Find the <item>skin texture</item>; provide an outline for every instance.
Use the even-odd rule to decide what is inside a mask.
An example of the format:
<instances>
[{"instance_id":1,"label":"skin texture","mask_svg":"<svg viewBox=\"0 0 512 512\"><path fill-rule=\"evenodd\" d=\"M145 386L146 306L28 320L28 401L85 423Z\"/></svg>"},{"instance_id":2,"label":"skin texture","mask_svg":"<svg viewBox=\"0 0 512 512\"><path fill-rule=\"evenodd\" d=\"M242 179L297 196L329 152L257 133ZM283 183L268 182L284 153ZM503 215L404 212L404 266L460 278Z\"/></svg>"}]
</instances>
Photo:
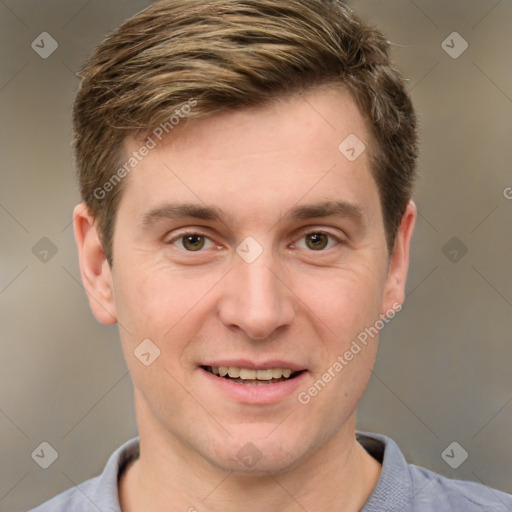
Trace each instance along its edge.
<instances>
[{"instance_id":1,"label":"skin texture","mask_svg":"<svg viewBox=\"0 0 512 512\"><path fill-rule=\"evenodd\" d=\"M327 371L365 328L373 326L380 315L402 303L416 210L411 201L402 219L392 256L388 253L377 186L368 168L371 143L365 124L352 98L343 90L319 89L304 95L281 100L274 105L221 114L184 124L174 137L152 149L127 178L116 221L112 268L106 263L94 221L82 204L76 207L74 224L83 281L95 316L102 323L118 322L125 357L132 376L141 447L141 458L131 465L119 484L123 511L156 510L267 510L334 510L341 502L345 511L360 511L377 482L381 466L355 442L355 410L370 377L377 350L376 336L306 405L296 399ZM199 365L219 359L244 359L257 364L277 359L307 370L295 391L271 403L249 403L225 393ZM290 219L285 216L294 207L341 200L356 206L361 215ZM188 217L177 219L147 213L176 202L221 208L228 216L221 221ZM366 144L366 150L352 163L337 148L351 132ZM133 352L148 337L160 350L160 356L149 366L142 365ZM235 250L250 235L264 252L249 264ZM185 230L208 236L201 251L187 251L180 238ZM311 250L306 234L321 232L331 235L324 250ZM239 457L241 448L254 445L259 461L249 468ZM126 155L140 147L140 143L129 137L125 142Z\"/></svg>"}]
</instances>

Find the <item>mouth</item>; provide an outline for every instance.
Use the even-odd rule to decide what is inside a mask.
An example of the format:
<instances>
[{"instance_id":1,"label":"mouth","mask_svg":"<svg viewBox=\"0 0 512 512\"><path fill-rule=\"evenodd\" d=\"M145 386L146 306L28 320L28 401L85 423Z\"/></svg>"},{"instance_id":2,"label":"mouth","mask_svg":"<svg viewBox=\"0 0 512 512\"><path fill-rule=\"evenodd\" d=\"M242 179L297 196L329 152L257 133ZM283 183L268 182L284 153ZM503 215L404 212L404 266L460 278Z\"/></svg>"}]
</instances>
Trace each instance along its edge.
<instances>
[{"instance_id":1,"label":"mouth","mask_svg":"<svg viewBox=\"0 0 512 512\"><path fill-rule=\"evenodd\" d=\"M249 386L254 386L274 384L281 382L293 380L306 371L306 370L293 371L292 369L279 367L263 369L253 369L236 367L218 366L201 366L202 369L221 379L226 379L237 384Z\"/></svg>"}]
</instances>

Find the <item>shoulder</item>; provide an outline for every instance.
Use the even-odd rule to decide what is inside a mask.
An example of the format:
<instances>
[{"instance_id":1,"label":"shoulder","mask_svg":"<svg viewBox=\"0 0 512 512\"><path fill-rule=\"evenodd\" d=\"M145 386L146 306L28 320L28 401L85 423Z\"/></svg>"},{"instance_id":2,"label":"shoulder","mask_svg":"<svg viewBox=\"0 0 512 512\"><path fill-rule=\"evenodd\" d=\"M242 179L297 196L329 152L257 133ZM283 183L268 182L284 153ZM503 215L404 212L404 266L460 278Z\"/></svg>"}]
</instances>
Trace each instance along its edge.
<instances>
[{"instance_id":1,"label":"shoulder","mask_svg":"<svg viewBox=\"0 0 512 512\"><path fill-rule=\"evenodd\" d=\"M83 512L91 510L91 505L96 504L87 497L95 494L100 482L100 476L99 476L86 481L75 487L69 489L56 496L28 512L63 512L68 511L79 512Z\"/></svg>"},{"instance_id":2,"label":"shoulder","mask_svg":"<svg viewBox=\"0 0 512 512\"><path fill-rule=\"evenodd\" d=\"M479 483L450 479L426 469L407 463L397 444L390 438L379 434L357 433L357 439L367 452L382 464L381 474L376 486L365 507L362 512L497 512L512 512L512 495L487 487Z\"/></svg>"},{"instance_id":3,"label":"shoulder","mask_svg":"<svg viewBox=\"0 0 512 512\"><path fill-rule=\"evenodd\" d=\"M426 469L413 465L408 465L413 484L414 492L414 502L422 512L433 511L438 512L446 510L451 511L471 512L476 511L508 512L512 511L512 495L491 488L479 483L450 479Z\"/></svg>"},{"instance_id":4,"label":"shoulder","mask_svg":"<svg viewBox=\"0 0 512 512\"><path fill-rule=\"evenodd\" d=\"M101 475L97 476L67 490L28 512L89 512L93 510L100 510L104 512L120 512L117 481L120 475L131 461L139 456L139 438L134 438L121 446L111 455Z\"/></svg>"}]
</instances>

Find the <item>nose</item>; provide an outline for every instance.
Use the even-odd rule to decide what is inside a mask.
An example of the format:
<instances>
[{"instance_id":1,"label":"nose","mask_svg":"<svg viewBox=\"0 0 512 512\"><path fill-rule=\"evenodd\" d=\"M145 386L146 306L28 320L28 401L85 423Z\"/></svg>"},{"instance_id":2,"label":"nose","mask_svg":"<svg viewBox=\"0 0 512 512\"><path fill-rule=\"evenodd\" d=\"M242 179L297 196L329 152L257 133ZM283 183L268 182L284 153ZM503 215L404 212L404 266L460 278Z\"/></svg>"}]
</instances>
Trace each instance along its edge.
<instances>
[{"instance_id":1,"label":"nose","mask_svg":"<svg viewBox=\"0 0 512 512\"><path fill-rule=\"evenodd\" d=\"M222 322L226 327L243 331L248 338L255 340L262 340L271 338L278 331L291 324L295 315L295 310L292 291L285 284L284 275L280 275L279 267L273 260L272 256L265 251L255 262L248 263L237 256L232 270L224 281L224 292L219 302L219 316Z\"/></svg>"}]
</instances>

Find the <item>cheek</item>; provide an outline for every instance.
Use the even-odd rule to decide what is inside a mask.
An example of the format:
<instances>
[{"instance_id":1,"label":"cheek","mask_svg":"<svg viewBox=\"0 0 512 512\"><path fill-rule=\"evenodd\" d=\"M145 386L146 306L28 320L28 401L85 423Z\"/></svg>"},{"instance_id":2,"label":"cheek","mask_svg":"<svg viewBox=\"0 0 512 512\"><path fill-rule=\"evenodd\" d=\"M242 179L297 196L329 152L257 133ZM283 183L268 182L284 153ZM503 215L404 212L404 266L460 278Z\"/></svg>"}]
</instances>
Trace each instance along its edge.
<instances>
[{"instance_id":1,"label":"cheek","mask_svg":"<svg viewBox=\"0 0 512 512\"><path fill-rule=\"evenodd\" d=\"M361 331L373 324L378 317L382 306L385 278L379 273L371 272L363 265L349 267L331 270L323 275L317 274L314 279L303 276L297 277L296 286L297 294L300 298L304 297L304 303L310 312L309 316L318 318L316 323L322 326L329 338L335 337L337 348L341 348L350 340L357 336Z\"/></svg>"},{"instance_id":2,"label":"cheek","mask_svg":"<svg viewBox=\"0 0 512 512\"><path fill-rule=\"evenodd\" d=\"M176 344L185 344L189 334L198 327L198 317L208 304L209 294L220 279L216 272L209 272L198 275L197 269L174 270L169 268L168 263L146 265L133 263L118 267L114 281L116 308L120 325L125 327L124 339L131 345L138 343L145 338L149 338L162 347L168 347L171 339L174 353L183 349Z\"/></svg>"},{"instance_id":3,"label":"cheek","mask_svg":"<svg viewBox=\"0 0 512 512\"><path fill-rule=\"evenodd\" d=\"M318 429L328 436L334 434L348 419L354 412L371 376L378 345L378 331L374 327L379 318L383 291L383 280L374 273L365 272L361 266L360 272L355 270L334 272L328 280L316 281L316 292L311 294L307 305L310 311L309 316L316 327L320 343L314 350L317 355L311 377L306 386L300 390L299 401L309 417L317 418Z\"/></svg>"}]
</instances>

